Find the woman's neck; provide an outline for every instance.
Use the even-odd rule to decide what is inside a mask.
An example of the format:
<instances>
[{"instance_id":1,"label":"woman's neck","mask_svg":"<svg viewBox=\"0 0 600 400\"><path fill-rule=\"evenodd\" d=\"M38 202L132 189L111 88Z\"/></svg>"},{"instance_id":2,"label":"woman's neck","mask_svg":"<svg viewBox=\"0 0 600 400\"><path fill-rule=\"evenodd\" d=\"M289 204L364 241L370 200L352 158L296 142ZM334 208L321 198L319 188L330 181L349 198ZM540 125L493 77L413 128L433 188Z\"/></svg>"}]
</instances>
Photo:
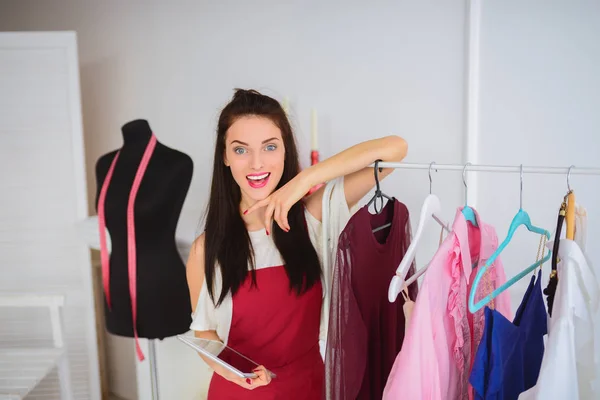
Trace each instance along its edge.
<instances>
[{"instance_id":1,"label":"woman's neck","mask_svg":"<svg viewBox=\"0 0 600 400\"><path fill-rule=\"evenodd\" d=\"M248 215L243 215L244 211L248 209L257 202L255 201L249 201L243 198L240 204L240 214L241 214L246 226L249 231L254 231L259 230L265 228L265 224L264 220L266 207L264 207L257 209Z\"/></svg>"}]
</instances>

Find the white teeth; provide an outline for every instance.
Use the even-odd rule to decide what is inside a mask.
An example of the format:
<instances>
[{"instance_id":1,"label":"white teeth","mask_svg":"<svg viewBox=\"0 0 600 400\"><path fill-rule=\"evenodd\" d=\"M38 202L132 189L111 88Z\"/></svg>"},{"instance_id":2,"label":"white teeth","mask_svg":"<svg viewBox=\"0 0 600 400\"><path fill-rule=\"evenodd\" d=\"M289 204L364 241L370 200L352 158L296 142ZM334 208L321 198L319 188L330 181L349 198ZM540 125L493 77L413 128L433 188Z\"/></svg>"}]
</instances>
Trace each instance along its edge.
<instances>
[{"instance_id":1,"label":"white teeth","mask_svg":"<svg viewBox=\"0 0 600 400\"><path fill-rule=\"evenodd\" d=\"M268 175L269 177L269 173L264 173L266 174L251 176L247 176L248 179L253 180L260 180L265 179Z\"/></svg>"}]
</instances>

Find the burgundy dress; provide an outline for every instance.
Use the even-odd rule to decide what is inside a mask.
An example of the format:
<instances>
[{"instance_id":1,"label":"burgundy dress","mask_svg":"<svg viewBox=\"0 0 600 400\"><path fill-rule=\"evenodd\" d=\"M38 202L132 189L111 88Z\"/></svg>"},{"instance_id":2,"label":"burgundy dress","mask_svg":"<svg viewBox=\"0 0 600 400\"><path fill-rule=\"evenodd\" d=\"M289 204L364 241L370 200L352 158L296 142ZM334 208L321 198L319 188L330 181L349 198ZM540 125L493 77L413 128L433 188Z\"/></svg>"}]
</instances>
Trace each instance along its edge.
<instances>
[{"instance_id":1,"label":"burgundy dress","mask_svg":"<svg viewBox=\"0 0 600 400\"><path fill-rule=\"evenodd\" d=\"M208 400L247 399L276 400L306 400L319 399L323 390L323 360L320 353L318 341L322 300L322 285L320 281L299 297L289 289L289 280L283 265L256 269L257 288L250 286L251 280L249 276L239 290L233 297L233 310L231 328L227 345L254 361L263 365L277 375L268 385L249 390L227 380L215 373L212 377L208 393Z\"/></svg>"},{"instance_id":2,"label":"burgundy dress","mask_svg":"<svg viewBox=\"0 0 600 400\"><path fill-rule=\"evenodd\" d=\"M390 282L410 243L411 236L408 210L404 204L394 200L387 203L381 213L373 215L365 206L355 213L340 236L337 258L334 269L325 368L327 398L336 400L359 399L381 399L387 379L403 341L405 329L405 321L403 309L404 300L400 295L394 304L388 301L388 290ZM409 288L410 299L415 300L417 295L417 284L412 284ZM392 222L391 226L373 234L372 230L388 222ZM409 270L407 277L415 273L414 263Z\"/></svg>"}]
</instances>

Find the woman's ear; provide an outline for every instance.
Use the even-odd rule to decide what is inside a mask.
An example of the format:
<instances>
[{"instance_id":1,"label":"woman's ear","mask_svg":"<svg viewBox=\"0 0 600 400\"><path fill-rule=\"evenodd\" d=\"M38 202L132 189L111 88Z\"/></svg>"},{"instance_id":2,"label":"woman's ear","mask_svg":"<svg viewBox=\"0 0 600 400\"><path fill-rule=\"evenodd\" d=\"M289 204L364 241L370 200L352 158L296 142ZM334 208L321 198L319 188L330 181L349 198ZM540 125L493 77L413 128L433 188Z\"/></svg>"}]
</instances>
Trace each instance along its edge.
<instances>
[{"instance_id":1,"label":"woman's ear","mask_svg":"<svg viewBox=\"0 0 600 400\"><path fill-rule=\"evenodd\" d=\"M228 161L227 156L225 153L223 156L225 166L227 167L231 166L230 165Z\"/></svg>"}]
</instances>

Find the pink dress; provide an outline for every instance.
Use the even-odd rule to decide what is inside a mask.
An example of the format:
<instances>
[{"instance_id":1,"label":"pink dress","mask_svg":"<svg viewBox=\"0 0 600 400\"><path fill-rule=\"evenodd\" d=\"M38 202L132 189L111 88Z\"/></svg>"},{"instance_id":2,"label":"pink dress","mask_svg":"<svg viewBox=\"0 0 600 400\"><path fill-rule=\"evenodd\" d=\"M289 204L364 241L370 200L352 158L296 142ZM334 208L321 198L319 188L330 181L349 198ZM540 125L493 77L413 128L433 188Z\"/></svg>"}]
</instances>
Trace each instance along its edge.
<instances>
[{"instance_id":1,"label":"pink dress","mask_svg":"<svg viewBox=\"0 0 600 400\"><path fill-rule=\"evenodd\" d=\"M456 213L451 233L447 236L430 263L419 292L402 348L396 359L384 390L383 399L455 400L470 399L473 395L468 379L473 364L477 346L481 339L484 326L484 308L473 314L467 308L468 296L478 267L484 264L498 247L498 239L494 228L483 222L475 212L478 228L467 222L459 208ZM476 296L476 302L505 282L506 276L499 257L484 275ZM511 320L510 300L507 292L503 292L489 305Z\"/></svg>"}]
</instances>

